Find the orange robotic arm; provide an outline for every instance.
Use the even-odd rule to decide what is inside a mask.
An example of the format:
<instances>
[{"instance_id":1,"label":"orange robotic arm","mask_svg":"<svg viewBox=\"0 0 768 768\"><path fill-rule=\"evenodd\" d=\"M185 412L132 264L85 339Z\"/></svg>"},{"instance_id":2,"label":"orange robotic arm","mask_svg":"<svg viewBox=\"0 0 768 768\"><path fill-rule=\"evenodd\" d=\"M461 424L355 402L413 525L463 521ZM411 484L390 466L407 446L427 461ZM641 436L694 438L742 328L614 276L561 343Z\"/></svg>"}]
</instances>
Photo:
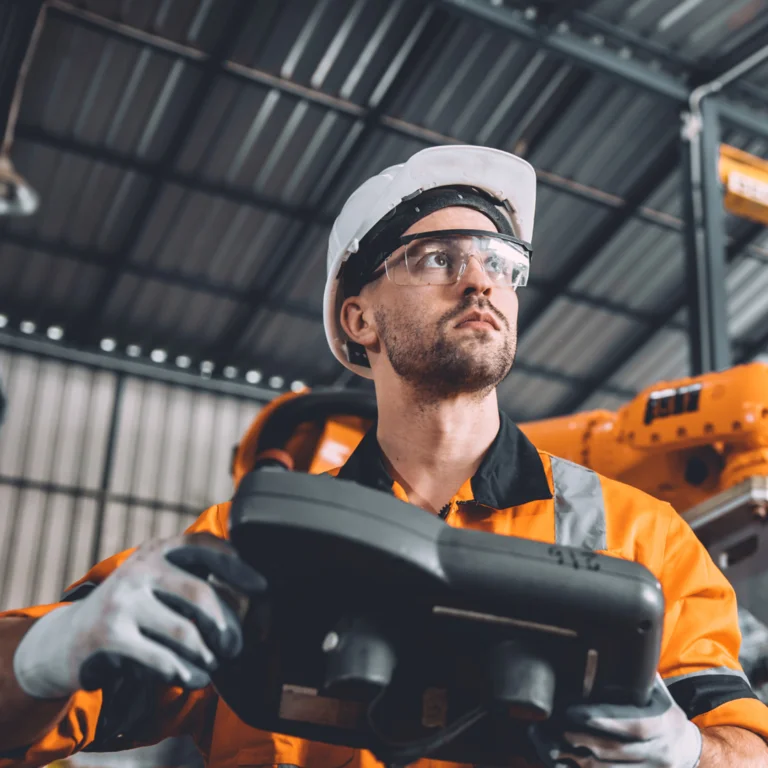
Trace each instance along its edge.
<instances>
[{"instance_id":1,"label":"orange robotic arm","mask_svg":"<svg viewBox=\"0 0 768 768\"><path fill-rule=\"evenodd\" d=\"M519 425L539 448L594 469L604 475L626 482L670 503L681 513L750 478L768 476L768 365L755 363L712 374L652 385L616 412L600 410Z\"/></svg>"},{"instance_id":2,"label":"orange robotic arm","mask_svg":"<svg viewBox=\"0 0 768 768\"><path fill-rule=\"evenodd\" d=\"M736 566L736 562L756 553L768 503L768 365L753 363L719 372L651 386L616 412L600 410L519 425L533 443L542 449L639 488L660 499L670 502L694 529L723 567Z\"/></svg>"}]
</instances>

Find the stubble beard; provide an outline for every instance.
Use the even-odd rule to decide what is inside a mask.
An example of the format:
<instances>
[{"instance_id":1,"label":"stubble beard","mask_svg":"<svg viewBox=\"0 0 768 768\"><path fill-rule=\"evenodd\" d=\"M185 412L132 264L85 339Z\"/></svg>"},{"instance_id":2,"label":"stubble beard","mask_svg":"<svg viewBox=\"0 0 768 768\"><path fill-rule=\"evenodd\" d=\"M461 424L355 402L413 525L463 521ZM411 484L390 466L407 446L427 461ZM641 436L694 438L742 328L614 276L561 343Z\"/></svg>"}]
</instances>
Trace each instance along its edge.
<instances>
[{"instance_id":1,"label":"stubble beard","mask_svg":"<svg viewBox=\"0 0 768 768\"><path fill-rule=\"evenodd\" d=\"M516 334L502 318L502 329L493 333L502 335L501 343L489 340L487 331L474 332L471 339L465 334L450 339L449 333L458 317L473 308L486 309L487 305L471 301L444 315L431 330L412 318L402 319L397 312L377 308L375 316L382 344L394 372L429 400L441 400L464 394L484 397L508 375L513 364L516 350Z\"/></svg>"}]
</instances>

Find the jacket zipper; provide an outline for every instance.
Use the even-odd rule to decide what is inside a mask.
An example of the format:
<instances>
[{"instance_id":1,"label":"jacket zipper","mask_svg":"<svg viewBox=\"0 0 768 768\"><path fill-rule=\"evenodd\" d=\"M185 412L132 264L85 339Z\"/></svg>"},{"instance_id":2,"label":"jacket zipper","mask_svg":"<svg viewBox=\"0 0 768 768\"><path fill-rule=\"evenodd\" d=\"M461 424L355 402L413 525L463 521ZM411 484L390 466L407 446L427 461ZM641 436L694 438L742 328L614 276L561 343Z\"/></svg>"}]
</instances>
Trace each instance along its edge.
<instances>
[{"instance_id":1,"label":"jacket zipper","mask_svg":"<svg viewBox=\"0 0 768 768\"><path fill-rule=\"evenodd\" d=\"M451 502L449 502L440 510L438 514L441 519L446 520L450 513L451 509ZM467 504L469 502L463 501L459 501L456 503L456 507Z\"/></svg>"}]
</instances>

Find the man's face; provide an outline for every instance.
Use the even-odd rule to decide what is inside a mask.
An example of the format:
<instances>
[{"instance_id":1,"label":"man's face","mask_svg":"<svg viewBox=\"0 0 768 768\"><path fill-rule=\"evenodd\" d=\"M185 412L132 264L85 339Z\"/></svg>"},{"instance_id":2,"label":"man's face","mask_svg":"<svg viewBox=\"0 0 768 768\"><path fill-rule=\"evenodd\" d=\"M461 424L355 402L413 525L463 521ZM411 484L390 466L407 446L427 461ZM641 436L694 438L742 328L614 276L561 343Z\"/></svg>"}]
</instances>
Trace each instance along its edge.
<instances>
[{"instance_id":1,"label":"man's face","mask_svg":"<svg viewBox=\"0 0 768 768\"><path fill-rule=\"evenodd\" d=\"M462 278L455 285L396 285L384 276L365 287L364 291L371 306L378 340L395 373L410 383L439 397L470 393L482 394L497 386L509 372L514 359L517 337L518 298L514 290L492 282L475 258L470 258ZM488 218L478 211L461 207L449 207L430 214L416 223L404 234L453 229L470 229L496 232L496 228ZM490 313L497 327L483 322L461 322L474 310Z\"/></svg>"}]
</instances>

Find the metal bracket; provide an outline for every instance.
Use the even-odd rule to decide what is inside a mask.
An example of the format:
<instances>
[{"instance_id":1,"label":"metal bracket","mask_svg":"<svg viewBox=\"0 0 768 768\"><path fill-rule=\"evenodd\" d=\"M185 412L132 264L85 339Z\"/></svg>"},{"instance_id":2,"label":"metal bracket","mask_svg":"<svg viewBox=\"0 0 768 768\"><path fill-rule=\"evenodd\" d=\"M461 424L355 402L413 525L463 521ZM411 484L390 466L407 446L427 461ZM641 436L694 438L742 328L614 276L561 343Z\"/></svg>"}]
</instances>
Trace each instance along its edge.
<instances>
[{"instance_id":1,"label":"metal bracket","mask_svg":"<svg viewBox=\"0 0 768 768\"><path fill-rule=\"evenodd\" d=\"M684 512L682 516L706 547L715 562L734 585L768 570L768 477L757 476L748 479L739 484Z\"/></svg>"}]
</instances>

